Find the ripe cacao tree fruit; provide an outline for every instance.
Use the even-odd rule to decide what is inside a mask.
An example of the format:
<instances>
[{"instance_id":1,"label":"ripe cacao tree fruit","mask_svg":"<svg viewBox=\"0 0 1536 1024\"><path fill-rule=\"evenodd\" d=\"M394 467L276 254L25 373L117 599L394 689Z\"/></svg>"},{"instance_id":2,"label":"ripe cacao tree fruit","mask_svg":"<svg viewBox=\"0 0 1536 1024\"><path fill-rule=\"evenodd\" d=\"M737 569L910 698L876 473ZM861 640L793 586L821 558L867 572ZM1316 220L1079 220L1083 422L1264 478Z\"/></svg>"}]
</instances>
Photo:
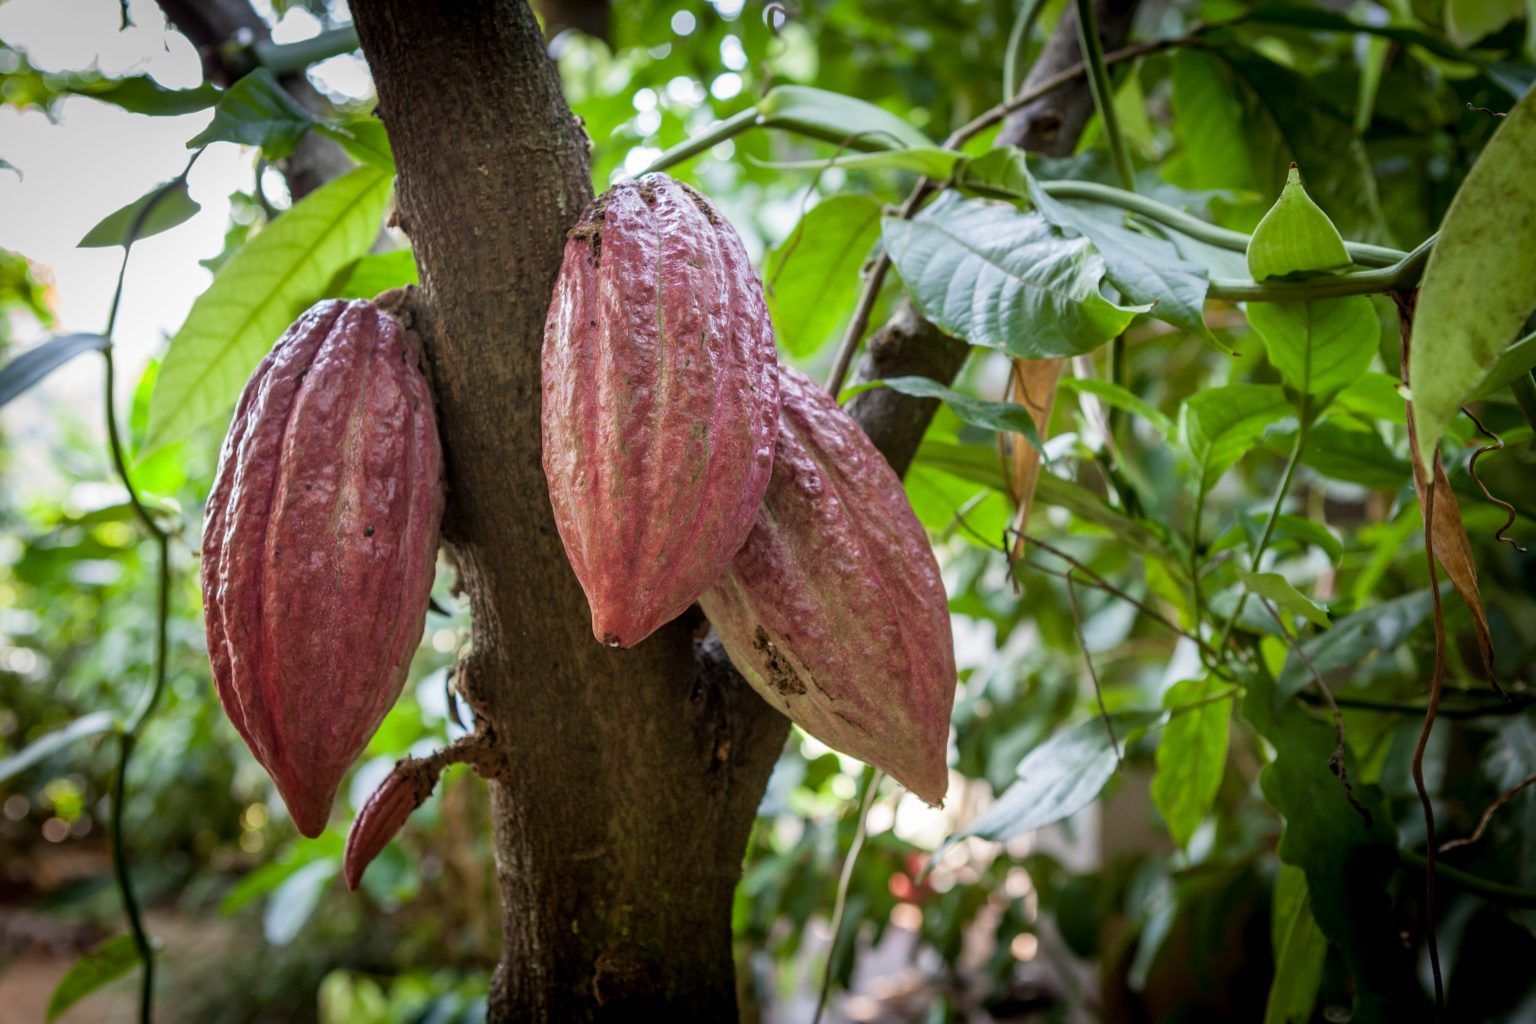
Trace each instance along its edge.
<instances>
[{"instance_id":1,"label":"ripe cacao tree fruit","mask_svg":"<svg viewBox=\"0 0 1536 1024\"><path fill-rule=\"evenodd\" d=\"M827 745L879 767L930 804L941 804L947 789L946 747L956 676L947 598L932 548L907 499L899 478L860 428L825 392L796 370L780 368L781 421L771 482L751 533L726 574L701 597L701 603L736 667L766 700Z\"/></svg>"},{"instance_id":2,"label":"ripe cacao tree fruit","mask_svg":"<svg viewBox=\"0 0 1536 1024\"><path fill-rule=\"evenodd\" d=\"M433 404L414 337L369 301L319 302L290 327L250 378L240 398L206 508L201 566L206 631L215 684L223 706L252 752L271 775L301 833L315 837L325 828L337 786L400 693L422 630L432 582L443 504L442 459Z\"/></svg>"},{"instance_id":3,"label":"ripe cacao tree fruit","mask_svg":"<svg viewBox=\"0 0 1536 1024\"><path fill-rule=\"evenodd\" d=\"M593 634L606 645L630 647L687 609L719 577L746 539L770 477L778 422L776 361L772 330L760 283L737 234L704 196L662 174L616 185L593 202L570 234L549 310L542 354L543 461L558 531L591 608Z\"/></svg>"}]
</instances>

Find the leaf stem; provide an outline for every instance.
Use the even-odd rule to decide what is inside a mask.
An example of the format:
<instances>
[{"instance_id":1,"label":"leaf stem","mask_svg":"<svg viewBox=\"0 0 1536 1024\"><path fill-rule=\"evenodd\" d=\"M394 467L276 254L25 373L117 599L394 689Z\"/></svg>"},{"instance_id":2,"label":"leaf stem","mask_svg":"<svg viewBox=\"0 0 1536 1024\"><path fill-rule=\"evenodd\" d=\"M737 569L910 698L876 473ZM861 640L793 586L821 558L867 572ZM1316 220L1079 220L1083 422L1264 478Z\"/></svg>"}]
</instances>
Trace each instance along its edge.
<instances>
[{"instance_id":1,"label":"leaf stem","mask_svg":"<svg viewBox=\"0 0 1536 1024\"><path fill-rule=\"evenodd\" d=\"M1114 106L1114 93L1107 69L1092 0L1075 0L1079 46L1087 69L1090 92L1101 119L1113 162L1122 187L1129 192L1134 192L1134 175L1128 149L1119 127L1118 114Z\"/></svg>"},{"instance_id":2,"label":"leaf stem","mask_svg":"<svg viewBox=\"0 0 1536 1024\"><path fill-rule=\"evenodd\" d=\"M848 893L855 864L867 834L867 819L879 786L884 777L884 771L874 768L864 789L855 832L842 868L835 900L828 951L812 1024L820 1024L830 990L837 944L846 910Z\"/></svg>"},{"instance_id":3,"label":"leaf stem","mask_svg":"<svg viewBox=\"0 0 1536 1024\"><path fill-rule=\"evenodd\" d=\"M1501 906L1524 908L1536 908L1536 890L1525 889L1486 879L1472 873L1437 862L1433 868L1433 873L1446 880L1454 883L1467 891L1488 899ZM1427 871L1431 870L1429 858L1415 851L1399 849L1397 853L1402 864Z\"/></svg>"},{"instance_id":4,"label":"leaf stem","mask_svg":"<svg viewBox=\"0 0 1536 1024\"><path fill-rule=\"evenodd\" d=\"M1027 0L1027 5L1014 20L1005 52L1003 74L1003 96L1008 99L1016 95L1024 79L1023 63L1033 31L1045 7L1045 0Z\"/></svg>"}]
</instances>

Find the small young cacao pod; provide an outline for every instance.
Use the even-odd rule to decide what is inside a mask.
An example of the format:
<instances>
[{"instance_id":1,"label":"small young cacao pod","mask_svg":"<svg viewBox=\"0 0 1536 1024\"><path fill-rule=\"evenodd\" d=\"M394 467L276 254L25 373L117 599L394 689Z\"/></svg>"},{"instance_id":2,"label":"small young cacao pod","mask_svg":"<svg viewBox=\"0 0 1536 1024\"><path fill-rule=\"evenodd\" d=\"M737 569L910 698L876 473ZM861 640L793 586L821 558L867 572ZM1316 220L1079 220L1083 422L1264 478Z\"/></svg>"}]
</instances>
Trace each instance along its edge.
<instances>
[{"instance_id":1,"label":"small young cacao pod","mask_svg":"<svg viewBox=\"0 0 1536 1024\"><path fill-rule=\"evenodd\" d=\"M772 479L751 534L726 574L702 596L701 603L736 667L766 700L827 745L883 769L931 805L941 804L947 789L946 747L956 676L947 598L930 543L908 502L900 480L858 425L824 392L798 371L780 368L781 421Z\"/></svg>"},{"instance_id":2,"label":"small young cacao pod","mask_svg":"<svg viewBox=\"0 0 1536 1024\"><path fill-rule=\"evenodd\" d=\"M356 889L366 868L398 833L412 812L423 803L431 793L437 777L437 771L424 769L423 763L408 757L392 771L369 797L355 819L346 840L343 862L343 875L349 891Z\"/></svg>"},{"instance_id":3,"label":"small young cacao pod","mask_svg":"<svg viewBox=\"0 0 1536 1024\"><path fill-rule=\"evenodd\" d=\"M614 185L587 209L570 235L549 310L542 353L543 461L556 523L568 557L589 602L596 639L611 646L630 647L687 609L722 572L745 540L769 480L778 425L776 361L772 330L760 284L737 233L702 195L662 174Z\"/></svg>"},{"instance_id":4,"label":"small young cacao pod","mask_svg":"<svg viewBox=\"0 0 1536 1024\"><path fill-rule=\"evenodd\" d=\"M433 406L414 337L369 301L319 302L292 325L256 369L240 398L206 508L201 566L207 640L216 688L224 708L252 752L273 778L300 832L312 837L324 830L338 785L401 691L412 655L420 640L433 576L443 504L442 459Z\"/></svg>"}]
</instances>

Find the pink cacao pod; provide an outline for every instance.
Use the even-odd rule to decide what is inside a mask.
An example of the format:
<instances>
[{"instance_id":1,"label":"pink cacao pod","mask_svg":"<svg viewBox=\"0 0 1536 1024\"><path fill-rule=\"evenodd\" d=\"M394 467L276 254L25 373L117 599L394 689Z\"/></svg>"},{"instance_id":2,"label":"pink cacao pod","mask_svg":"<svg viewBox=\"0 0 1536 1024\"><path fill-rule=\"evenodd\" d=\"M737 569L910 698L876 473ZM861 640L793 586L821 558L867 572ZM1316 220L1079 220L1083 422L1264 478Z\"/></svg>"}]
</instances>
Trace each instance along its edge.
<instances>
[{"instance_id":1,"label":"pink cacao pod","mask_svg":"<svg viewBox=\"0 0 1536 1024\"><path fill-rule=\"evenodd\" d=\"M398 833L411 813L431 794L438 772L430 769L421 762L407 757L393 770L370 796L354 821L346 840L343 863L343 873L348 890L355 890L366 868Z\"/></svg>"},{"instance_id":2,"label":"pink cacao pod","mask_svg":"<svg viewBox=\"0 0 1536 1024\"><path fill-rule=\"evenodd\" d=\"M772 479L751 535L725 575L701 597L702 605L736 667L768 702L827 745L881 768L930 804L941 804L947 790L946 747L956 676L947 598L930 543L909 504L899 478L857 424L803 374L780 367L781 422Z\"/></svg>"},{"instance_id":3,"label":"pink cacao pod","mask_svg":"<svg viewBox=\"0 0 1536 1024\"><path fill-rule=\"evenodd\" d=\"M778 422L776 359L771 325L759 281L736 232L702 195L662 174L616 185L593 202L571 233L548 313L543 350L543 461L556 523L568 558L587 596L597 640L612 646L630 647L687 609L722 572L745 540L770 477Z\"/></svg>"},{"instance_id":4,"label":"pink cacao pod","mask_svg":"<svg viewBox=\"0 0 1536 1024\"><path fill-rule=\"evenodd\" d=\"M442 460L431 396L414 339L369 301L318 303L292 325L254 372L240 398L206 508L201 562L206 632L216 688L224 708L254 755L272 776L300 832L315 837L325 828L336 789L402 689L410 660L421 636L433 575L443 503Z\"/></svg>"}]
</instances>

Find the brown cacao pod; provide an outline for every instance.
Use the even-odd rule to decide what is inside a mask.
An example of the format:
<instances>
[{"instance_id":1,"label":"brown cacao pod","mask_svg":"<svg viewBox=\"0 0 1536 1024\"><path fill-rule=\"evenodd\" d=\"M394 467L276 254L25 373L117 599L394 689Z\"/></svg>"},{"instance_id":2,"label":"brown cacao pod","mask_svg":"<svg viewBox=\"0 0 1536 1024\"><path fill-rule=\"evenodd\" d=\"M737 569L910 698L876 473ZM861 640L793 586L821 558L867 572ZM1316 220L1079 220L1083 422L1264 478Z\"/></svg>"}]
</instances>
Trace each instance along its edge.
<instances>
[{"instance_id":1,"label":"brown cacao pod","mask_svg":"<svg viewBox=\"0 0 1536 1024\"><path fill-rule=\"evenodd\" d=\"M728 571L700 600L736 667L766 700L827 745L883 769L929 804L941 804L947 789L946 746L957 676L946 594L929 541L908 502L900 480L858 425L824 392L796 370L780 368L781 422L771 482L750 536Z\"/></svg>"},{"instance_id":2,"label":"brown cacao pod","mask_svg":"<svg viewBox=\"0 0 1536 1024\"><path fill-rule=\"evenodd\" d=\"M618 184L594 201L571 232L548 314L543 349L543 461L557 528L592 611L594 635L605 644L628 648L683 612L722 573L745 540L770 477L778 420L774 341L762 289L738 235L705 197L662 174Z\"/></svg>"},{"instance_id":3,"label":"brown cacao pod","mask_svg":"<svg viewBox=\"0 0 1536 1024\"><path fill-rule=\"evenodd\" d=\"M414 338L369 301L318 303L289 328L250 378L240 398L206 508L201 568L207 638L215 683L222 704L251 751L271 775L301 833L315 837L325 828L337 786L401 691L412 654L420 641L433 575L443 503L442 460L432 400Z\"/></svg>"}]
</instances>

